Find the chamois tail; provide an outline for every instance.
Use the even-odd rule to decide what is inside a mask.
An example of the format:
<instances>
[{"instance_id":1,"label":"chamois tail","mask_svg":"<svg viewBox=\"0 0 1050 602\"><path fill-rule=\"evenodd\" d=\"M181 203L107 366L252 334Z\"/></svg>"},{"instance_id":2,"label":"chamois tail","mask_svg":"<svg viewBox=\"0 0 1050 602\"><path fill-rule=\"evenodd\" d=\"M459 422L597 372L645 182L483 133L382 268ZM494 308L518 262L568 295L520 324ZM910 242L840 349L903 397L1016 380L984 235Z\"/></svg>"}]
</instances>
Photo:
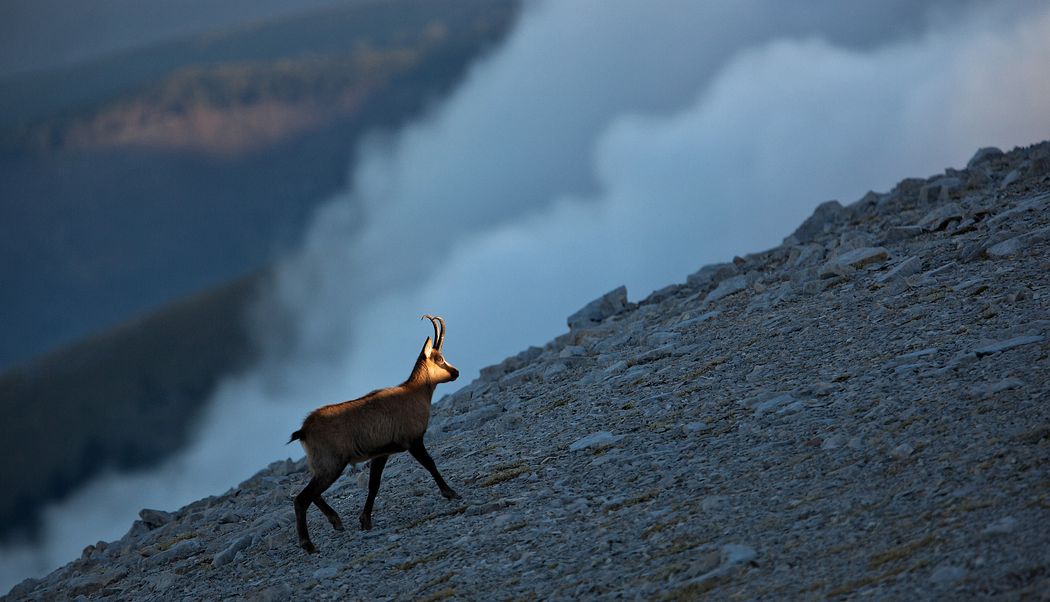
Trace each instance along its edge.
<instances>
[{"instance_id":1,"label":"chamois tail","mask_svg":"<svg viewBox=\"0 0 1050 602\"><path fill-rule=\"evenodd\" d=\"M291 434L290 438L286 445L296 440L301 440L302 438L302 430L297 430Z\"/></svg>"}]
</instances>

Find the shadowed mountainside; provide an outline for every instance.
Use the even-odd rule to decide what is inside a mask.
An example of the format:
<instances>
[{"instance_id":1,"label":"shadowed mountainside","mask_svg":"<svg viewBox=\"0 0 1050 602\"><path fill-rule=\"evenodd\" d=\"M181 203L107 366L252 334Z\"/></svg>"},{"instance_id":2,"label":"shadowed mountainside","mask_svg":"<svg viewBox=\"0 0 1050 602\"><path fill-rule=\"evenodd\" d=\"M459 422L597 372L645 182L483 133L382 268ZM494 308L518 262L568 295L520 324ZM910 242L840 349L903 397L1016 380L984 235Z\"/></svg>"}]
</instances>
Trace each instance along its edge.
<instances>
[{"instance_id":1,"label":"shadowed mountainside","mask_svg":"<svg viewBox=\"0 0 1050 602\"><path fill-rule=\"evenodd\" d=\"M80 558L41 579L26 579L7 599L187 597L196 599L499 598L574 599L599 596L656 599L774 599L871 597L875 599L1037 598L1050 589L1050 465L1050 319L1050 142L1006 153L982 148L966 168L902 182L887 194L869 193L854 204L825 203L778 247L710 266L633 304L621 286L568 317L569 333L482 370L480 378L434 405L428 445L444 475L464 500L444 502L427 473L405 456L388 464L371 531L334 532L315 508L308 516L320 554L308 555L297 547L291 498L309 480L304 461L278 461L228 491L170 512L144 509L123 539L88 545ZM330 488L325 498L346 520L361 508L366 471L356 470Z\"/></svg>"}]
</instances>

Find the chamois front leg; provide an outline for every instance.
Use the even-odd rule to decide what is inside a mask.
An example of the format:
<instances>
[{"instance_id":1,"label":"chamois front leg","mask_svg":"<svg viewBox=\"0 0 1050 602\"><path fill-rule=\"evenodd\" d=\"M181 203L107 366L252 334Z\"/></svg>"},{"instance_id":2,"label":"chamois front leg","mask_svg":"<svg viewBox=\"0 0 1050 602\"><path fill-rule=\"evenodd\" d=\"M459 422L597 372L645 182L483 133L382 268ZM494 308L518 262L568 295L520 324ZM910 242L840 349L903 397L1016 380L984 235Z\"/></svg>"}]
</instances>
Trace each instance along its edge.
<instances>
[{"instance_id":1,"label":"chamois front leg","mask_svg":"<svg viewBox=\"0 0 1050 602\"><path fill-rule=\"evenodd\" d=\"M372 527L371 515L375 498L379 489L384 468L389 456L384 455L372 459L370 463L370 473L368 487L369 490L365 505L360 515L361 530L370 530Z\"/></svg>"},{"instance_id":2,"label":"chamois front leg","mask_svg":"<svg viewBox=\"0 0 1050 602\"><path fill-rule=\"evenodd\" d=\"M421 437L411 442L409 449L410 454L425 468L429 471L438 486L442 496L449 500L461 498L444 480L440 474L434 461L427 451L424 445L423 438Z\"/></svg>"}]
</instances>

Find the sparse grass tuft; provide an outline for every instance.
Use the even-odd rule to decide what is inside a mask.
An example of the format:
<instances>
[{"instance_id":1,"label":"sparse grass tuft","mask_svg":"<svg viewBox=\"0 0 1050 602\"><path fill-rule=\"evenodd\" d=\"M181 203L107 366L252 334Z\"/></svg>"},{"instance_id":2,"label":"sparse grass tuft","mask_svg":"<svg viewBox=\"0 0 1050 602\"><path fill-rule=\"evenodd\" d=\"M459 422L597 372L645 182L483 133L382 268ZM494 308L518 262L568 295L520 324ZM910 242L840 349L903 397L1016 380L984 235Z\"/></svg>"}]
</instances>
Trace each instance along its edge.
<instances>
[{"instance_id":1,"label":"sparse grass tuft","mask_svg":"<svg viewBox=\"0 0 1050 602\"><path fill-rule=\"evenodd\" d=\"M468 507L465 506L461 506L449 511L431 514L416 520L401 529L401 531L409 530L436 519L450 517L464 513Z\"/></svg>"},{"instance_id":2,"label":"sparse grass tuft","mask_svg":"<svg viewBox=\"0 0 1050 602\"><path fill-rule=\"evenodd\" d=\"M729 360L728 356L718 356L709 360L705 363L692 371L686 375L685 380L690 380L699 377L717 366Z\"/></svg>"},{"instance_id":3,"label":"sparse grass tuft","mask_svg":"<svg viewBox=\"0 0 1050 602\"><path fill-rule=\"evenodd\" d=\"M640 504L658 497L659 491L653 490L617 503L611 504L604 509L605 514L614 512L624 508Z\"/></svg>"},{"instance_id":4,"label":"sparse grass tuft","mask_svg":"<svg viewBox=\"0 0 1050 602\"><path fill-rule=\"evenodd\" d=\"M931 535L927 535L921 539L907 543L874 555L869 560L868 567L872 570L877 569L885 564L911 556L916 551L933 543L936 539Z\"/></svg>"},{"instance_id":5,"label":"sparse grass tuft","mask_svg":"<svg viewBox=\"0 0 1050 602\"><path fill-rule=\"evenodd\" d=\"M167 550L176 544L182 541L196 538L199 535L195 532L186 532L188 533L183 533L176 536L170 540L157 544L156 549L159 553Z\"/></svg>"},{"instance_id":6,"label":"sparse grass tuft","mask_svg":"<svg viewBox=\"0 0 1050 602\"><path fill-rule=\"evenodd\" d=\"M520 462L499 470L481 483L481 487L490 487L515 478L524 474L532 471L532 467L527 466L524 462Z\"/></svg>"},{"instance_id":7,"label":"sparse grass tuft","mask_svg":"<svg viewBox=\"0 0 1050 602\"><path fill-rule=\"evenodd\" d=\"M407 571L419 565L439 560L445 557L449 554L448 550L439 550L431 554L422 557L407 561L395 566L395 570L402 571Z\"/></svg>"}]
</instances>

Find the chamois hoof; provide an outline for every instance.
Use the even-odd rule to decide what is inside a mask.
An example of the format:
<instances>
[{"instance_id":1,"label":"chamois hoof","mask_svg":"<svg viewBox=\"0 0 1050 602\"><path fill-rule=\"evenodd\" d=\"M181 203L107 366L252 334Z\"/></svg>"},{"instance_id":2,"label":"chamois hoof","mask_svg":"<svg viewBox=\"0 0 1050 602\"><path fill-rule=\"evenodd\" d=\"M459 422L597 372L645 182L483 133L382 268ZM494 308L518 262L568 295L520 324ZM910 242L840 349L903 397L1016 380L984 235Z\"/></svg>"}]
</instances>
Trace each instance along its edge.
<instances>
[{"instance_id":1,"label":"chamois hoof","mask_svg":"<svg viewBox=\"0 0 1050 602\"><path fill-rule=\"evenodd\" d=\"M341 521L339 522L333 522L332 525L335 531L345 531L345 527Z\"/></svg>"},{"instance_id":2,"label":"chamois hoof","mask_svg":"<svg viewBox=\"0 0 1050 602\"><path fill-rule=\"evenodd\" d=\"M318 553L318 550L314 544L311 541L307 540L305 541L300 541L300 545L307 553L314 554Z\"/></svg>"},{"instance_id":3,"label":"chamois hoof","mask_svg":"<svg viewBox=\"0 0 1050 602\"><path fill-rule=\"evenodd\" d=\"M449 489L440 493L448 500L461 499L461 496L453 490Z\"/></svg>"},{"instance_id":4,"label":"chamois hoof","mask_svg":"<svg viewBox=\"0 0 1050 602\"><path fill-rule=\"evenodd\" d=\"M361 530L363 531L372 529L373 525L371 517L362 516L360 519Z\"/></svg>"}]
</instances>

